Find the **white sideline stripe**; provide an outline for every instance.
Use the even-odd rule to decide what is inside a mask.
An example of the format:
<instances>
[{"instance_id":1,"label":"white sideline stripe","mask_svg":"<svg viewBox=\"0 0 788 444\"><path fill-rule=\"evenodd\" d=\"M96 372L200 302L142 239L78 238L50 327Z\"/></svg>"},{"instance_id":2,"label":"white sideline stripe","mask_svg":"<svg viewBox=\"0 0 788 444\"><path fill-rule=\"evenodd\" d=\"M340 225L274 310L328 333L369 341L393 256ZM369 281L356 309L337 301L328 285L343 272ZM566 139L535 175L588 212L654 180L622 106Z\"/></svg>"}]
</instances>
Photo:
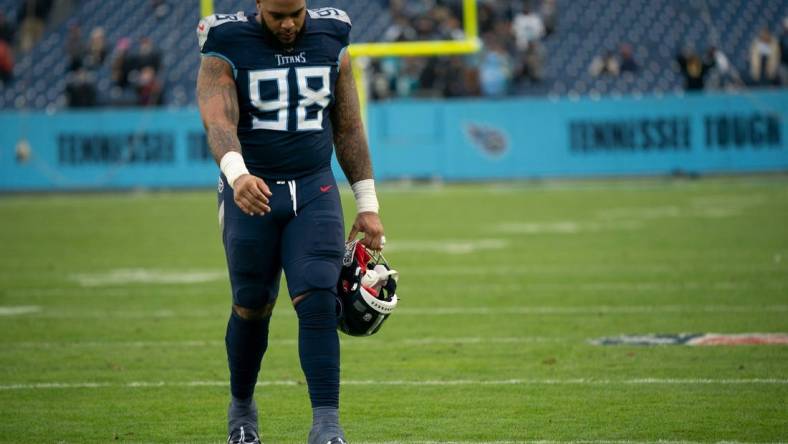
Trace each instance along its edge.
<instances>
[{"instance_id":1,"label":"white sideline stripe","mask_svg":"<svg viewBox=\"0 0 788 444\"><path fill-rule=\"evenodd\" d=\"M668 379L651 378L618 380L578 378L574 379L519 379L497 380L363 380L347 380L340 383L344 386L490 386L513 385L667 385L781 385L788 384L788 379ZM169 387L225 387L229 385L228 381L198 381L178 382L156 381L136 381L138 382L118 383L82 382L74 383L52 382L8 384L0 385L1 390L69 389L96 388L146 388ZM302 381L286 380L278 381L258 381L257 386L294 386L306 384Z\"/></svg>"},{"instance_id":2,"label":"white sideline stripe","mask_svg":"<svg viewBox=\"0 0 788 444\"><path fill-rule=\"evenodd\" d=\"M10 342L0 345L0 349L27 348L51 349L62 348L101 348L105 347L126 348L178 347L183 348L224 347L226 342L218 340L184 340L182 341L45 341L34 341ZM566 342L569 338L526 336L524 337L452 337L391 340L386 341L372 338L342 339L342 347L349 347L366 346L379 347L385 345L400 345L415 346L449 344L447 345L458 344L464 345L477 344L541 343ZM269 345L297 345L297 339L269 339Z\"/></svg>"},{"instance_id":3,"label":"white sideline stripe","mask_svg":"<svg viewBox=\"0 0 788 444\"><path fill-rule=\"evenodd\" d=\"M41 307L37 306L0 306L0 316L13 316L34 313L41 311Z\"/></svg>"},{"instance_id":4,"label":"white sideline stripe","mask_svg":"<svg viewBox=\"0 0 788 444\"><path fill-rule=\"evenodd\" d=\"M741 305L665 305L643 306L602 306L525 306L489 308L485 307L446 307L429 309L404 307L396 309L395 316L440 316L463 315L568 315L617 314L685 313L767 313L788 311L788 305L751 306ZM48 319L139 319L162 318L214 318L226 312L219 310L201 310L181 311L167 310L145 311L109 311L101 310L69 312L63 310L51 311L34 312L30 317ZM283 310L274 316L296 316L292 310Z\"/></svg>"}]
</instances>

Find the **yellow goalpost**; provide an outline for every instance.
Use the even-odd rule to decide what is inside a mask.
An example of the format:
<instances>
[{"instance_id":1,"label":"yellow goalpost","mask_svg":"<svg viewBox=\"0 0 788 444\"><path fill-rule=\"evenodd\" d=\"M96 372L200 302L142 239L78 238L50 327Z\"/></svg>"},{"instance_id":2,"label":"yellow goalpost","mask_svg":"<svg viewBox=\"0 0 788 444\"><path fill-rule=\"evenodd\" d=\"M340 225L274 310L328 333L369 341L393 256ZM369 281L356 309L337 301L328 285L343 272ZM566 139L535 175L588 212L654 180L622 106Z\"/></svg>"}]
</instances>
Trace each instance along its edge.
<instances>
[{"instance_id":1,"label":"yellow goalpost","mask_svg":"<svg viewBox=\"0 0 788 444\"><path fill-rule=\"evenodd\" d=\"M465 40L418 41L400 42L366 43L352 44L348 50L353 58L353 71L358 90L362 115L366 127L366 113L368 97L364 66L364 58L401 57L418 57L467 54L478 52L481 47L478 35L477 0L463 0L463 24Z\"/></svg>"}]
</instances>

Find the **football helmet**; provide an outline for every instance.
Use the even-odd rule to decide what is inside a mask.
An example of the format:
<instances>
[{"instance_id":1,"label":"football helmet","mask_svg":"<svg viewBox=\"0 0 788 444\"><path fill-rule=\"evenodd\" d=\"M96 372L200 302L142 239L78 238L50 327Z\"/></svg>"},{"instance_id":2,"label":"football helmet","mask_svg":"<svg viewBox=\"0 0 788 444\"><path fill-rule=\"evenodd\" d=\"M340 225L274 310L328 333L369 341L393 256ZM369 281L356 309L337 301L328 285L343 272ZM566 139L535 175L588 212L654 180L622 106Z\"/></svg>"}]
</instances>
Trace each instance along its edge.
<instances>
[{"instance_id":1,"label":"football helmet","mask_svg":"<svg viewBox=\"0 0 788 444\"><path fill-rule=\"evenodd\" d=\"M396 290L399 273L391 268L381 253L373 252L357 241L347 242L337 290L337 304L338 330L352 336L369 336L379 331L383 323L392 313L398 302Z\"/></svg>"}]
</instances>

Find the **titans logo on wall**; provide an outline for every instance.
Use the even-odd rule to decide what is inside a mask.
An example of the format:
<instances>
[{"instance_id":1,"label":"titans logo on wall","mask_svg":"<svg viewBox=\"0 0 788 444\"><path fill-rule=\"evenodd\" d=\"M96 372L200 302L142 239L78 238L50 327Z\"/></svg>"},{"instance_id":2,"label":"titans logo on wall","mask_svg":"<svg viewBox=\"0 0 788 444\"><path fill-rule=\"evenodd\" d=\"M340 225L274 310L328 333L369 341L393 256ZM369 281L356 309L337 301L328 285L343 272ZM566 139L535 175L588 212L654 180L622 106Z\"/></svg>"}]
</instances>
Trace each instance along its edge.
<instances>
[{"instance_id":1,"label":"titans logo on wall","mask_svg":"<svg viewBox=\"0 0 788 444\"><path fill-rule=\"evenodd\" d=\"M466 123L465 130L466 135L472 144L480 150L485 155L494 159L498 159L504 157L509 150L509 139L506 133L500 129L473 123Z\"/></svg>"}]
</instances>

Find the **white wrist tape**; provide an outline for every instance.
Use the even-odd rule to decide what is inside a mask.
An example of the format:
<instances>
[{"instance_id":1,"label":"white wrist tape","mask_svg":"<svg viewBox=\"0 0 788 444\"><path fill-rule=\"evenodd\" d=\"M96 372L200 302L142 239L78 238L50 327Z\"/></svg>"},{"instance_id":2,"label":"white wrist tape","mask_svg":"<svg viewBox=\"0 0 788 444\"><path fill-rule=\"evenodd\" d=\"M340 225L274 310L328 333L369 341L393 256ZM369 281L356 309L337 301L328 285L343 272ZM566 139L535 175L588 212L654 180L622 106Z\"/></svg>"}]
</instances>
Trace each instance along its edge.
<instances>
[{"instance_id":1,"label":"white wrist tape","mask_svg":"<svg viewBox=\"0 0 788 444\"><path fill-rule=\"evenodd\" d=\"M367 212L371 212L378 213L379 209L379 205L375 189L375 184L373 179L366 179L357 182L351 185L356 202L357 210L358 213Z\"/></svg>"},{"instance_id":2,"label":"white wrist tape","mask_svg":"<svg viewBox=\"0 0 788 444\"><path fill-rule=\"evenodd\" d=\"M231 151L222 156L220 163L220 169L227 179L229 185L234 188L234 182L241 176L249 173L248 169L246 168L244 160L240 152Z\"/></svg>"}]
</instances>

